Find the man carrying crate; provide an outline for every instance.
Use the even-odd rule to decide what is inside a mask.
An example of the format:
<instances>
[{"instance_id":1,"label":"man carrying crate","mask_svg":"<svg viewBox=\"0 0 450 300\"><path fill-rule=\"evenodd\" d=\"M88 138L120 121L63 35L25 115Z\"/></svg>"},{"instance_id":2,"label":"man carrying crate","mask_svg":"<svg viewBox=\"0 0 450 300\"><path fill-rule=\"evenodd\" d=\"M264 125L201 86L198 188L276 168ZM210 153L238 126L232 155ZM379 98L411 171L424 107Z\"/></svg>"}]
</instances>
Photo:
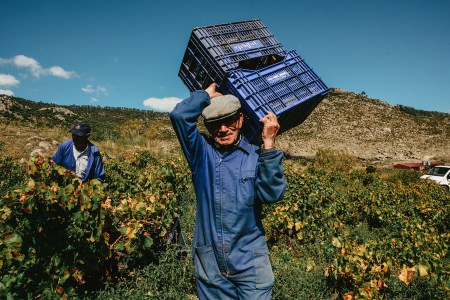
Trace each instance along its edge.
<instances>
[{"instance_id":1,"label":"man carrying crate","mask_svg":"<svg viewBox=\"0 0 450 300\"><path fill-rule=\"evenodd\" d=\"M269 258L268 249L261 220L262 203L275 203L283 197L286 187L282 164L283 153L274 149L276 136L280 126L275 115L270 113L260 120L263 124L262 139L263 143L261 147L250 144L240 133L244 119L239 100L234 95L223 95L217 92L215 84L211 84L205 91L195 91L189 97L178 104L170 114L171 121L191 170L197 202L196 224L193 245L193 259L199 299L270 299L274 282L274 278ZM201 114L206 127L211 136L208 137L198 131L197 122Z\"/></svg>"}]
</instances>

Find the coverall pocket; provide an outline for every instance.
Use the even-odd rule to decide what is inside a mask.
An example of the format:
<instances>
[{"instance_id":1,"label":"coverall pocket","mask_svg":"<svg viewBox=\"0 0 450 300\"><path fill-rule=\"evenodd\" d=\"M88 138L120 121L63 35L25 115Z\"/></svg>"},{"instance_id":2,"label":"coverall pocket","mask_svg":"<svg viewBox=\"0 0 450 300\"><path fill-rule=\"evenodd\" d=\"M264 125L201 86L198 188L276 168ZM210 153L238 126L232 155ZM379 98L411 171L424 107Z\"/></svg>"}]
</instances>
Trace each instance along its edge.
<instances>
[{"instance_id":1,"label":"coverall pocket","mask_svg":"<svg viewBox=\"0 0 450 300\"><path fill-rule=\"evenodd\" d=\"M255 270L255 287L258 289L263 289L268 288L274 285L274 278L269 257L268 249L266 247L262 248L253 248L253 254Z\"/></svg>"},{"instance_id":2,"label":"coverall pocket","mask_svg":"<svg viewBox=\"0 0 450 300\"><path fill-rule=\"evenodd\" d=\"M249 170L242 172L242 176L240 180L240 188L242 199L244 199L247 206L250 207L254 206L255 192L255 171Z\"/></svg>"},{"instance_id":3,"label":"coverall pocket","mask_svg":"<svg viewBox=\"0 0 450 300\"><path fill-rule=\"evenodd\" d=\"M194 259L195 271L195 276L200 279L200 280L209 284L216 284L220 281L221 277L220 271L217 264L213 251L211 244L203 247L195 247L195 255Z\"/></svg>"}]
</instances>

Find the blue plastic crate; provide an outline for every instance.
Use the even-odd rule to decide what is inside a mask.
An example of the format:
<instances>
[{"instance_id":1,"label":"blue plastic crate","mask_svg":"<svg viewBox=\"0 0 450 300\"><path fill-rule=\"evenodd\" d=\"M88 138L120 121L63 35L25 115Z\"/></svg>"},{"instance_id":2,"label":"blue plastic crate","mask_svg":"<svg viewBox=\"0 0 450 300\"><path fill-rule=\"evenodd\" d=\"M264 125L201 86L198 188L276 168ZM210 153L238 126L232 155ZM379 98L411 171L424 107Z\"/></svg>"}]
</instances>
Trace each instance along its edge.
<instances>
[{"instance_id":1,"label":"blue plastic crate","mask_svg":"<svg viewBox=\"0 0 450 300\"><path fill-rule=\"evenodd\" d=\"M248 62L251 60L257 69L259 65L262 67L267 65L265 57L275 54L283 56L287 53L282 46L262 23L259 19L246 21L194 28L192 32L179 71L179 76L191 92L198 89L203 89L213 82L221 85L226 77L227 72L242 67L240 64L244 61Z\"/></svg>"},{"instance_id":2,"label":"blue plastic crate","mask_svg":"<svg viewBox=\"0 0 450 300\"><path fill-rule=\"evenodd\" d=\"M269 110L276 115L281 126L279 133L283 132L302 123L320 102L327 92L328 88L325 84L307 64L301 56L294 50L288 52L282 61L265 68L258 70L238 69L229 72L225 84L222 88L223 94L233 94L239 98L247 116L246 124L243 129L243 134L252 142L258 142L261 134L262 125L259 121Z\"/></svg>"}]
</instances>

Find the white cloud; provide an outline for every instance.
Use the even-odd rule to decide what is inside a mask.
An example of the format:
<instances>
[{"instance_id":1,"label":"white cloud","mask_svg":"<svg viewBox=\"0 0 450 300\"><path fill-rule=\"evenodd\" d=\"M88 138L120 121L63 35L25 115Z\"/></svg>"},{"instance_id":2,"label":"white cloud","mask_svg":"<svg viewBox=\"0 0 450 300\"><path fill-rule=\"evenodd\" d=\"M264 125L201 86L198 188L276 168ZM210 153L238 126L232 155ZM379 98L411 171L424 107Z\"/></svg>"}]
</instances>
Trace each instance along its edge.
<instances>
[{"instance_id":1,"label":"white cloud","mask_svg":"<svg viewBox=\"0 0 450 300\"><path fill-rule=\"evenodd\" d=\"M4 94L10 96L14 96L14 92L11 90L0 89L0 94Z\"/></svg>"},{"instance_id":2,"label":"white cloud","mask_svg":"<svg viewBox=\"0 0 450 300\"><path fill-rule=\"evenodd\" d=\"M95 92L94 87L93 89L92 85L86 85L85 87L81 88L82 91L86 93L90 94Z\"/></svg>"},{"instance_id":3,"label":"white cloud","mask_svg":"<svg viewBox=\"0 0 450 300\"><path fill-rule=\"evenodd\" d=\"M98 85L95 87L89 84L82 88L81 89L82 91L88 94L106 95L108 94L108 90L106 87L99 85Z\"/></svg>"},{"instance_id":4,"label":"white cloud","mask_svg":"<svg viewBox=\"0 0 450 300\"><path fill-rule=\"evenodd\" d=\"M54 66L49 69L48 70L50 74L54 76L59 77L66 79L69 79L76 74L72 71L67 71L62 68L63 67L58 66Z\"/></svg>"},{"instance_id":5,"label":"white cloud","mask_svg":"<svg viewBox=\"0 0 450 300\"><path fill-rule=\"evenodd\" d=\"M180 102L182 99L176 97L172 97L156 98L152 97L143 101L143 105L153 110L158 111L168 112L172 111L176 104Z\"/></svg>"},{"instance_id":6,"label":"white cloud","mask_svg":"<svg viewBox=\"0 0 450 300\"><path fill-rule=\"evenodd\" d=\"M21 82L14 77L14 76L7 74L1 74L0 72L0 86L5 87L13 87L19 84Z\"/></svg>"},{"instance_id":7,"label":"white cloud","mask_svg":"<svg viewBox=\"0 0 450 300\"><path fill-rule=\"evenodd\" d=\"M98 102L98 99L94 98L92 98L91 97L90 102Z\"/></svg>"},{"instance_id":8,"label":"white cloud","mask_svg":"<svg viewBox=\"0 0 450 300\"><path fill-rule=\"evenodd\" d=\"M39 78L43 72L44 74L43 69L39 63L39 62L32 58L28 57L24 55L18 55L11 59L13 65L14 65L18 68L22 68L29 69L33 76L37 78Z\"/></svg>"},{"instance_id":9,"label":"white cloud","mask_svg":"<svg viewBox=\"0 0 450 300\"><path fill-rule=\"evenodd\" d=\"M6 59L0 58L0 64L10 64L18 68L26 69L30 71L32 75L36 78L38 78L43 75L49 75L66 79L70 79L77 74L73 71L65 71L62 67L58 66L54 66L47 69L42 67L38 61L33 58L22 55L18 55L10 59Z\"/></svg>"}]
</instances>

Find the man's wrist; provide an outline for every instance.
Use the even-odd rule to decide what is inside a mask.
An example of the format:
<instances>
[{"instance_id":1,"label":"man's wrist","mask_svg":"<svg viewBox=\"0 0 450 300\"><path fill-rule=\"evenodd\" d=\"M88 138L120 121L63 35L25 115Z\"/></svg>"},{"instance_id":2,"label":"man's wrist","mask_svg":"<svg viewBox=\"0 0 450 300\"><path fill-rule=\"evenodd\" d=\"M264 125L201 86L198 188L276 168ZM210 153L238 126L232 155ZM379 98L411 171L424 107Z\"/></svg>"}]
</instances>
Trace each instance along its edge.
<instances>
[{"instance_id":1,"label":"man's wrist","mask_svg":"<svg viewBox=\"0 0 450 300\"><path fill-rule=\"evenodd\" d=\"M275 147L275 141L272 139L265 139L267 140L263 140L262 147L264 149L269 150Z\"/></svg>"},{"instance_id":2,"label":"man's wrist","mask_svg":"<svg viewBox=\"0 0 450 300\"><path fill-rule=\"evenodd\" d=\"M273 143L263 143L261 147L262 152L267 152L273 150L275 148L275 144Z\"/></svg>"}]
</instances>

